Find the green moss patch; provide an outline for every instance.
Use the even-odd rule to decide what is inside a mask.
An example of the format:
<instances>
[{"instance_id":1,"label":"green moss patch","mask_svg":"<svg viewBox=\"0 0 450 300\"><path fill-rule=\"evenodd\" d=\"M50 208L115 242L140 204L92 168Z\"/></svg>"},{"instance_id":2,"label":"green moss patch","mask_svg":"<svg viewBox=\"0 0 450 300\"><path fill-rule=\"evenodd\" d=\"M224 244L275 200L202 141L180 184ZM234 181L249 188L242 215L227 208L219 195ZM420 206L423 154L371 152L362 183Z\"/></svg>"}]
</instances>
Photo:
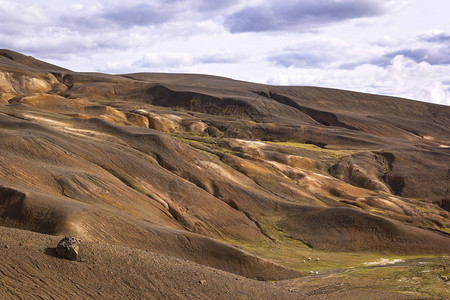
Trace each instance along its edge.
<instances>
[{"instance_id":1,"label":"green moss patch","mask_svg":"<svg viewBox=\"0 0 450 300\"><path fill-rule=\"evenodd\" d=\"M303 143L293 140L288 140L290 141L282 142L278 142L268 141L265 143L283 146L287 147L291 147L304 150L318 153L338 159L347 156L354 154L357 151L351 150L338 150L322 148L317 146L313 144Z\"/></svg>"}]
</instances>

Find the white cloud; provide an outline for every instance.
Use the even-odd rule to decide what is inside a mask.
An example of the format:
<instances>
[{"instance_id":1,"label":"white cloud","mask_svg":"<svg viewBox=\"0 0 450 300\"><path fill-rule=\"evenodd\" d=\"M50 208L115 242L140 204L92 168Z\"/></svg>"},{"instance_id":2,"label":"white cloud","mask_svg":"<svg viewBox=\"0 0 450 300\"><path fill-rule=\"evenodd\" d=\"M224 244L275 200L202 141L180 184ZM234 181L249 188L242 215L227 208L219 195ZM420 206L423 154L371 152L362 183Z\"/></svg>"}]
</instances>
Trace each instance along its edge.
<instances>
[{"instance_id":1,"label":"white cloud","mask_svg":"<svg viewBox=\"0 0 450 300\"><path fill-rule=\"evenodd\" d=\"M47 21L47 17L44 9L38 5L28 5L16 2L17 1L0 1L0 15L2 19L2 25L9 23L13 23L17 25L23 24L38 25L43 24Z\"/></svg>"},{"instance_id":2,"label":"white cloud","mask_svg":"<svg viewBox=\"0 0 450 300\"><path fill-rule=\"evenodd\" d=\"M444 67L436 68L425 62L418 63L401 55L397 55L392 61L391 64L387 69L386 77L384 81L386 86L390 87L393 94L415 99L439 104L450 105L450 93L447 87L442 83L443 79L450 80L450 67Z\"/></svg>"},{"instance_id":3,"label":"white cloud","mask_svg":"<svg viewBox=\"0 0 450 300\"><path fill-rule=\"evenodd\" d=\"M377 90L382 90L384 93L383 86L379 86L380 78L384 78L385 74L385 70L379 67L371 65L362 65L352 70L342 69L333 69L329 70L317 69L303 69L289 68L280 72L275 73L267 79L267 84L282 85L320 86L352 90L371 93L375 92Z\"/></svg>"},{"instance_id":4,"label":"white cloud","mask_svg":"<svg viewBox=\"0 0 450 300\"><path fill-rule=\"evenodd\" d=\"M277 65L284 67L292 67L315 68L326 69L353 68L364 63L369 61L374 57L381 55L383 52L377 47L372 47L368 48L363 45L357 45L350 43L344 39L326 35L308 34L299 39L292 44L286 47L274 54L268 57L269 61Z\"/></svg>"},{"instance_id":5,"label":"white cloud","mask_svg":"<svg viewBox=\"0 0 450 300\"><path fill-rule=\"evenodd\" d=\"M352 70L347 70L337 69L331 70L311 69L307 70L291 68L285 71L277 73L267 79L267 84L284 85L308 85L339 88L371 93L390 95L439 104L450 105L450 97L449 86L443 82L450 82L450 66L433 66L425 62L418 63L401 55L397 55L388 66L383 67L366 64L367 65L361 65Z\"/></svg>"}]
</instances>

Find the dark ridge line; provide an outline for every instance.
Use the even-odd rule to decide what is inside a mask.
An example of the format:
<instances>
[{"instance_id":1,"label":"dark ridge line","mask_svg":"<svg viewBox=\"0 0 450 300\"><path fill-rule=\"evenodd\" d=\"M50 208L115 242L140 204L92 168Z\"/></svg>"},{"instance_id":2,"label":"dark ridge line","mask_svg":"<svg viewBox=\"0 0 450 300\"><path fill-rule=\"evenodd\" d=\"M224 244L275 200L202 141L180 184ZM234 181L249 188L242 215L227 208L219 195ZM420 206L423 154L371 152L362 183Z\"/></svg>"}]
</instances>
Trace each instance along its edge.
<instances>
[{"instance_id":1,"label":"dark ridge line","mask_svg":"<svg viewBox=\"0 0 450 300\"><path fill-rule=\"evenodd\" d=\"M333 126L340 127L352 130L361 131L357 128L342 122L338 120L337 115L333 113L314 109L300 105L296 102L290 98L286 96L270 92L269 94L270 98L282 104L290 106L308 115L315 121L325 126Z\"/></svg>"},{"instance_id":2,"label":"dark ridge line","mask_svg":"<svg viewBox=\"0 0 450 300\"><path fill-rule=\"evenodd\" d=\"M272 241L272 242L276 242L276 240L269 235L262 227L259 222L254 219L253 218L249 213L243 210L239 209L238 209L239 211L244 213L247 218L255 224L262 234Z\"/></svg>"},{"instance_id":3,"label":"dark ridge line","mask_svg":"<svg viewBox=\"0 0 450 300\"><path fill-rule=\"evenodd\" d=\"M68 198L72 199L72 197L68 196L66 193L64 188L62 184L56 177L54 174L51 174L56 183L59 185L62 195Z\"/></svg>"}]
</instances>

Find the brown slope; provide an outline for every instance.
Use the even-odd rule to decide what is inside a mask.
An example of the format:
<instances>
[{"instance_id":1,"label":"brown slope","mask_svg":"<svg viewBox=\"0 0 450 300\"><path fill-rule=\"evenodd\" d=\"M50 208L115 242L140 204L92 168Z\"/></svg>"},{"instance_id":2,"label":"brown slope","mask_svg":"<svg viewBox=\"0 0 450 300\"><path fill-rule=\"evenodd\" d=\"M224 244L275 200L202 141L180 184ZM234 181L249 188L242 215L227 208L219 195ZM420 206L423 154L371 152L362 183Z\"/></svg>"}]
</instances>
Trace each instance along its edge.
<instances>
[{"instance_id":1,"label":"brown slope","mask_svg":"<svg viewBox=\"0 0 450 300\"><path fill-rule=\"evenodd\" d=\"M57 197L30 192L23 193L17 189L6 187L0 187L0 196L3 200L1 212L2 226L26 229L32 231L56 235L63 234L75 236L90 241L99 241L151 251L185 259L247 277L268 280L277 280L301 276L299 273L261 259L243 251L209 238L179 230L152 225L145 222L134 219L120 211L92 206L65 198Z\"/></svg>"},{"instance_id":2,"label":"brown slope","mask_svg":"<svg viewBox=\"0 0 450 300\"><path fill-rule=\"evenodd\" d=\"M3 136L2 152L6 160L13 152L16 163L12 169L3 160L2 167L7 171L2 181L8 184L3 188L2 225L46 233L74 235L84 239L103 241L151 250L191 260L248 276L274 279L295 276L296 272L291 272L243 253L236 249L217 242L184 232L171 230L170 228L185 228L208 235L228 235L238 238L251 238L260 234L259 229L243 213L232 209L221 201L213 198L200 189L195 188L189 197L178 198L176 202L172 202L171 197L180 197L184 191L193 187L177 178L171 179L172 174L159 167L153 173L151 164L142 159L142 153L117 155L121 148L108 149L108 144L95 146L101 148L101 153L97 155L91 144L89 154L73 143L81 140L68 142L61 139L53 130L47 130L54 135L48 135L34 131L23 133L26 139L21 142L17 133L14 139ZM150 188L150 192L140 185L145 179L155 177L165 182L163 186L156 187L156 181ZM12 189L7 186L18 185L13 180L17 176L34 187ZM131 173L130 168L134 169L135 179L140 169L143 173L139 183L125 172ZM115 151L112 165L105 161L109 159L108 151ZM14 124L24 130L26 122L13 120ZM73 153L86 157L77 163ZM190 217L184 212L187 208L194 215ZM27 176L19 170L27 168ZM169 196L164 192L168 183ZM77 169L69 168L72 164L77 164ZM27 156L20 160L20 152ZM197 198L196 204L187 202ZM211 219L211 216L219 216L223 218ZM36 194L35 189L43 191ZM102 166L93 165L93 162Z\"/></svg>"},{"instance_id":3,"label":"brown slope","mask_svg":"<svg viewBox=\"0 0 450 300\"><path fill-rule=\"evenodd\" d=\"M65 72L70 70L65 69L55 65L47 63L43 61L36 59L31 56L27 56L17 52L5 49L0 49L0 64L5 67L10 67L15 69L28 70L34 70L40 72L50 71L54 71Z\"/></svg>"},{"instance_id":4,"label":"brown slope","mask_svg":"<svg viewBox=\"0 0 450 300\"><path fill-rule=\"evenodd\" d=\"M96 155L91 143L89 155L83 153L83 148L71 143L64 142L63 136L59 132L41 125L46 131L51 132L56 136L43 135L45 140L83 156L84 160L97 161L96 164L101 166L103 174L105 169L116 176L123 177L119 172L131 173L135 176L139 174L137 165L146 166L141 179L150 178L164 178L167 183L167 176L173 174L183 177L198 185L199 189L186 186L178 180L170 180L167 188L170 192L169 197L179 196L175 204L171 202L167 207L166 215L173 217L183 226L192 231L197 231L205 235L230 234L234 237L248 238L252 236L248 228L252 228L257 235L258 230L253 223L255 219L261 221L262 215L269 215L279 201L284 201L289 193L295 193L296 189L280 190L275 193L278 197L274 197L272 188L271 194L265 194L274 182L269 171L267 180L260 177L268 172L256 170L256 177L243 169L239 170L257 182L259 186L268 188L263 193L259 192L248 193L251 182L247 183L238 174L234 175L234 171L224 166L219 171L209 168L207 173L198 168L200 162L210 162L206 166L220 166L209 158L198 152L185 146L177 140L171 139L151 131L134 127L121 127L96 119L81 122L89 126L90 132L100 132L116 136L120 140L149 155L156 155L156 160L151 163L170 171L166 176L161 174L148 177L151 166L135 157L125 163L117 161L118 157L122 161L128 156L125 152L118 156L117 151L122 147L115 145L114 150L107 150L106 144L95 145L102 148L101 155ZM107 183L102 183L98 176L91 172L88 178L90 182L83 183L83 174L74 173L68 177L59 171L59 168L51 168L47 165L46 169L52 172L51 176L47 180L56 181L57 193L63 192L65 196L83 201L92 201L92 196L108 201L112 201L98 195L84 192L98 186L100 191L111 190L109 199L117 199L118 195L113 194L118 190ZM31 147L24 144L17 145L17 133L14 139L15 143L11 144L4 138L4 153L12 152L16 157L22 151L27 158L35 161L42 160L60 164L68 165L72 159L61 159L61 155L66 156L66 153L58 154L58 149L53 150L47 146L47 152L37 151L37 147ZM242 216L242 224L247 224L247 229L241 226L234 228L230 225L234 223L230 218L221 224L224 215L235 217ZM132 211L131 206L126 210L147 219L147 214L154 210L149 206L143 215ZM186 210L197 211L194 218L188 218L181 211ZM164 219L165 215L163 213L156 222L155 215L151 217L157 224L168 224ZM128 203L114 201L110 205L124 209ZM27 122L17 120L10 121L23 128ZM367 243L371 249L379 249L380 243ZM224 214L217 207L218 203L227 209L233 208ZM104 162L100 161L106 158L117 162L110 166ZM132 205L136 205L138 198L142 196L137 194L126 198L134 198ZM236 180L248 187L246 192L236 184ZM48 188L45 176L40 176L42 181L41 186ZM222 199L217 202L217 198L212 198L207 194L202 194L204 189L214 196ZM190 157L196 157L195 166L188 163ZM229 159L224 157L226 163L233 165ZM152 184L153 188L159 185L153 180ZM107 155L109 151L114 151L113 156ZM217 175L222 177L222 183L218 180ZM113 230L109 229L109 235L113 235ZM199 201L207 200L200 206ZM26 137L31 132L23 132ZM442 248L436 245L436 251ZM40 173L36 169L33 174ZM34 137L35 143L40 144ZM127 169L131 166L134 171ZM32 136L39 136L35 132ZM240 232L247 232L243 236ZM82 144L87 142L76 141ZM298 196L302 194L297 190ZM120 169L115 169L122 164ZM252 198L247 198L246 193ZM161 189L157 193L161 195ZM259 198L259 202L253 202ZM171 186L170 182L176 183ZM194 170L199 169L200 173ZM187 195L185 191L190 191ZM180 197L184 192L184 197ZM293 199L289 201L298 201Z\"/></svg>"},{"instance_id":5,"label":"brown slope","mask_svg":"<svg viewBox=\"0 0 450 300\"><path fill-rule=\"evenodd\" d=\"M80 249L81 261L73 262L53 257L53 248L60 238L10 228L0 227L0 254L9 258L0 260L0 291L3 297L24 299L45 298L110 299L118 298L123 299L252 299L317 299L318 296L330 299L358 299L374 297L388 299L411 299L411 295L379 289L375 286L368 288L363 284L345 283L327 274L302 281L263 282L250 279L176 258L150 252L105 244L82 241ZM312 286L308 281L315 282Z\"/></svg>"},{"instance_id":6,"label":"brown slope","mask_svg":"<svg viewBox=\"0 0 450 300\"><path fill-rule=\"evenodd\" d=\"M441 143L448 137L446 108L412 102L412 108L403 108L408 100L324 89L272 87L201 75L139 74L119 76L89 73L30 71L25 70L3 77L0 87L5 104L0 104L1 147L0 162L0 182L6 191L11 188L18 192L11 196L7 191L2 200L2 224L41 232L78 235L82 238L155 251L253 277L282 278L293 276L291 271L250 256L210 239L238 240L253 243L273 241L271 219L282 217L285 229L294 237L321 249L387 251L448 252L448 236L431 231L444 231L449 222L449 214L438 206L427 202L445 203L448 157ZM402 240L410 229L390 218L426 229L411 229L415 233ZM432 140L411 132L421 125L427 134L435 134ZM15 197L22 194L30 195L22 205ZM426 110L443 112L428 119ZM21 213L15 214L9 203L16 203ZM66 211L79 206L80 213L71 214ZM41 211L36 219L30 216L29 211ZM349 244L341 242L349 237L355 239ZM382 113L384 118L368 118ZM421 201L402 197L422 197ZM358 222L340 222L357 218ZM365 212L378 213L381 218ZM340 210L352 206L355 210ZM331 237L329 230L337 230Z\"/></svg>"},{"instance_id":7,"label":"brown slope","mask_svg":"<svg viewBox=\"0 0 450 300\"><path fill-rule=\"evenodd\" d=\"M83 261L73 262L53 257L52 249L60 238L1 227L0 250L3 257L7 256L9 260L0 260L0 268L2 275L0 279L0 289L2 297L28 299L36 297L92 299L119 298L126 299L141 298L154 299L158 298L171 299L197 299L218 298L241 299L257 297L261 298L268 294L285 299L289 299L289 291L282 287L278 287L271 283L252 280L229 273L210 268L187 261L146 251L83 241L81 247L80 254Z\"/></svg>"}]
</instances>

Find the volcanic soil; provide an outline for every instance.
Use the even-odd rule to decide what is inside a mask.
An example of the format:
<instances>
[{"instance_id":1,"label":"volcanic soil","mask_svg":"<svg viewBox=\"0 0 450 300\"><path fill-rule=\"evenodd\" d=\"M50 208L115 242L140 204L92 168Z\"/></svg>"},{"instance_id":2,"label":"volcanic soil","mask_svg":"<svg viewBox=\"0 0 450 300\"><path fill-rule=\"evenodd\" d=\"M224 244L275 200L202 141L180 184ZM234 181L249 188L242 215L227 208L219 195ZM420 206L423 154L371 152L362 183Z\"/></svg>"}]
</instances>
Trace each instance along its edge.
<instances>
[{"instance_id":1,"label":"volcanic soil","mask_svg":"<svg viewBox=\"0 0 450 300\"><path fill-rule=\"evenodd\" d=\"M115 75L73 72L9 50L0 50L0 293L6 299L93 299L293 299L304 298L359 299L363 298L390 299L449 298L450 212L450 107L405 99L314 87L286 87L263 85L211 76L188 74L133 74ZM80 255L77 262L56 258L54 247L65 234L80 239Z\"/></svg>"}]
</instances>

